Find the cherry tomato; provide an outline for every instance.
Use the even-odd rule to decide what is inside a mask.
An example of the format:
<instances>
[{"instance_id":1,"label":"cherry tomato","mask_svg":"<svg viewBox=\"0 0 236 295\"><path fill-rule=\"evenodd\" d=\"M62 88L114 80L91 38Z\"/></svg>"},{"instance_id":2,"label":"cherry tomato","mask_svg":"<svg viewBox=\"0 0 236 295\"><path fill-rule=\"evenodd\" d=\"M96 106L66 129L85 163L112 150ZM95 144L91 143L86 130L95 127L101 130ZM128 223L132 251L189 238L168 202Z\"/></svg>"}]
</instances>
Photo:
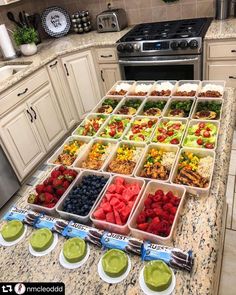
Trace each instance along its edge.
<instances>
[{"instance_id":1,"label":"cherry tomato","mask_svg":"<svg viewBox=\"0 0 236 295\"><path fill-rule=\"evenodd\" d=\"M166 133L166 130L163 128L158 128L158 131L161 133Z\"/></svg>"},{"instance_id":2,"label":"cherry tomato","mask_svg":"<svg viewBox=\"0 0 236 295\"><path fill-rule=\"evenodd\" d=\"M197 141L198 146L199 145L203 145L203 141L200 137Z\"/></svg>"},{"instance_id":3,"label":"cherry tomato","mask_svg":"<svg viewBox=\"0 0 236 295\"><path fill-rule=\"evenodd\" d=\"M172 144L179 144L179 140L176 138L173 139L169 142Z\"/></svg>"},{"instance_id":4,"label":"cherry tomato","mask_svg":"<svg viewBox=\"0 0 236 295\"><path fill-rule=\"evenodd\" d=\"M203 129L205 127L205 123L201 122L200 124L199 122L199 128Z\"/></svg>"},{"instance_id":5,"label":"cherry tomato","mask_svg":"<svg viewBox=\"0 0 236 295\"><path fill-rule=\"evenodd\" d=\"M116 133L116 130L114 129L110 129L109 135L112 137L114 137Z\"/></svg>"},{"instance_id":6,"label":"cherry tomato","mask_svg":"<svg viewBox=\"0 0 236 295\"><path fill-rule=\"evenodd\" d=\"M145 136L142 134L137 135L144 140L145 140Z\"/></svg>"},{"instance_id":7,"label":"cherry tomato","mask_svg":"<svg viewBox=\"0 0 236 295\"><path fill-rule=\"evenodd\" d=\"M175 123L175 124L172 125L172 128L176 130L179 130L180 128L180 124Z\"/></svg>"},{"instance_id":8,"label":"cherry tomato","mask_svg":"<svg viewBox=\"0 0 236 295\"><path fill-rule=\"evenodd\" d=\"M207 138L209 138L211 135L209 131L204 131L203 136Z\"/></svg>"},{"instance_id":9,"label":"cherry tomato","mask_svg":"<svg viewBox=\"0 0 236 295\"><path fill-rule=\"evenodd\" d=\"M167 131L167 135L170 136L171 136L175 133L172 131Z\"/></svg>"},{"instance_id":10,"label":"cherry tomato","mask_svg":"<svg viewBox=\"0 0 236 295\"><path fill-rule=\"evenodd\" d=\"M158 136L157 137L157 141L162 142L165 140L165 136L161 135L160 135Z\"/></svg>"},{"instance_id":11,"label":"cherry tomato","mask_svg":"<svg viewBox=\"0 0 236 295\"><path fill-rule=\"evenodd\" d=\"M148 127L151 128L153 126L154 122L153 123L150 119L148 122Z\"/></svg>"},{"instance_id":12,"label":"cherry tomato","mask_svg":"<svg viewBox=\"0 0 236 295\"><path fill-rule=\"evenodd\" d=\"M99 124L95 122L94 121L93 126L93 127L96 132L99 128Z\"/></svg>"},{"instance_id":13,"label":"cherry tomato","mask_svg":"<svg viewBox=\"0 0 236 295\"><path fill-rule=\"evenodd\" d=\"M208 126L206 129L207 131L211 131L211 130Z\"/></svg>"},{"instance_id":14,"label":"cherry tomato","mask_svg":"<svg viewBox=\"0 0 236 295\"><path fill-rule=\"evenodd\" d=\"M214 148L214 144L210 143L206 143L205 146L207 149L213 149Z\"/></svg>"},{"instance_id":15,"label":"cherry tomato","mask_svg":"<svg viewBox=\"0 0 236 295\"><path fill-rule=\"evenodd\" d=\"M198 129L195 131L195 135L198 136L199 136L201 131L202 130Z\"/></svg>"}]
</instances>

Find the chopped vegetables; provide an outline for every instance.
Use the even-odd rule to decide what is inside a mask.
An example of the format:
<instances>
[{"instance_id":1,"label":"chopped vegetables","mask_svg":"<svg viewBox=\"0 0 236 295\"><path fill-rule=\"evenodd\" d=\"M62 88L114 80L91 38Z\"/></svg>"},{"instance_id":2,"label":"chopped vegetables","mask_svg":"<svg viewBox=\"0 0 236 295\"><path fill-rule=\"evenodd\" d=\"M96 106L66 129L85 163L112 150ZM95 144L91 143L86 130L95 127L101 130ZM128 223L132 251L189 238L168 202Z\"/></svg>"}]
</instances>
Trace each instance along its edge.
<instances>
[{"instance_id":1,"label":"chopped vegetables","mask_svg":"<svg viewBox=\"0 0 236 295\"><path fill-rule=\"evenodd\" d=\"M99 115L92 118L85 118L85 119L82 123L80 127L76 130L76 134L84 136L93 136L97 133L101 126L105 121L107 118L107 116L103 115Z\"/></svg>"},{"instance_id":2,"label":"chopped vegetables","mask_svg":"<svg viewBox=\"0 0 236 295\"><path fill-rule=\"evenodd\" d=\"M122 135L126 127L130 121L130 118L128 117L124 118L117 116L113 116L109 121L107 125L104 127L99 136L104 138L108 138L119 139Z\"/></svg>"},{"instance_id":3,"label":"chopped vegetables","mask_svg":"<svg viewBox=\"0 0 236 295\"><path fill-rule=\"evenodd\" d=\"M103 113L108 114L112 113L120 101L121 100L110 98L104 100L101 107L99 108L98 108L97 112L99 113Z\"/></svg>"},{"instance_id":4,"label":"chopped vegetables","mask_svg":"<svg viewBox=\"0 0 236 295\"><path fill-rule=\"evenodd\" d=\"M125 102L120 108L117 112L118 114L129 115L133 115L135 114L142 103L142 100L140 99L129 99L131 100L126 100Z\"/></svg>"},{"instance_id":5,"label":"chopped vegetables","mask_svg":"<svg viewBox=\"0 0 236 295\"><path fill-rule=\"evenodd\" d=\"M169 110L167 115L170 117L188 117L193 103L193 100L175 100L171 102L170 106L170 110Z\"/></svg>"},{"instance_id":6,"label":"chopped vegetables","mask_svg":"<svg viewBox=\"0 0 236 295\"><path fill-rule=\"evenodd\" d=\"M166 100L151 101L151 100L146 102L143 108L143 115L148 116L160 116L167 102Z\"/></svg>"},{"instance_id":7,"label":"chopped vegetables","mask_svg":"<svg viewBox=\"0 0 236 295\"><path fill-rule=\"evenodd\" d=\"M222 106L222 102L220 101L202 101L204 102L198 101L197 103L195 115L194 113L193 117L194 119L211 120L215 120L219 119L220 115L221 108Z\"/></svg>"},{"instance_id":8,"label":"chopped vegetables","mask_svg":"<svg viewBox=\"0 0 236 295\"><path fill-rule=\"evenodd\" d=\"M157 119L141 118L143 119L135 119L131 125L131 126L126 136L125 135L125 139L129 140L138 141L147 141L150 137L157 121Z\"/></svg>"}]
</instances>

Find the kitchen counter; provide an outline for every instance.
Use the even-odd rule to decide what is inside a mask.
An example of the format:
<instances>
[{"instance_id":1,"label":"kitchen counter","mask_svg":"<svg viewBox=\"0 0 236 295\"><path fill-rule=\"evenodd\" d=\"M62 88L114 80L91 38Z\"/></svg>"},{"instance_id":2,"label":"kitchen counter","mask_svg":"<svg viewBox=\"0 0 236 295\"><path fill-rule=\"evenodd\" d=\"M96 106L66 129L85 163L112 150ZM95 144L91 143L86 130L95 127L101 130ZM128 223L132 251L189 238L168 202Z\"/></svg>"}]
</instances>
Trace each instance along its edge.
<instances>
[{"instance_id":1,"label":"kitchen counter","mask_svg":"<svg viewBox=\"0 0 236 295\"><path fill-rule=\"evenodd\" d=\"M173 245L184 250L192 249L195 256L195 263L191 274L181 271L176 271L176 288L173 294L178 295L215 295L215 277L217 270L217 256L221 248L220 244L222 239L223 214L225 210L225 195L227 178L233 134L235 123L235 117L236 107L235 94L233 89L228 88L226 93L219 136L215 168L214 172L212 185L209 196L200 198L192 196L188 196L180 219L176 231ZM142 294L140 290L138 280L140 271L144 264L138 256L130 256L132 261L132 268L130 273L126 279L121 283L116 285L110 285L103 282L99 277L97 270L97 264L102 254L102 250L90 244L91 252L90 257L85 265L79 269L73 270L67 270L62 268L58 262L58 258L64 241L64 237L59 237L59 243L55 249L49 255L39 258L34 257L29 254L28 247L29 234L33 231L29 227L27 235L24 241L13 247L8 248L0 247L1 282L15 281L64 282L66 286L66 294L106 295L110 294L115 295L119 295L123 294L127 295ZM16 205L20 207L26 207L26 194Z\"/></svg>"},{"instance_id":2,"label":"kitchen counter","mask_svg":"<svg viewBox=\"0 0 236 295\"><path fill-rule=\"evenodd\" d=\"M81 35L77 34L71 34L61 38L55 39L46 40L41 43L38 47L38 53L32 56L26 57L22 57L6 62L0 61L0 67L7 64L29 64L25 69L17 73L5 80L0 83L0 93L7 89L18 82L22 79L28 76L40 68L54 59L58 57L66 54L93 47L100 46L114 46L117 40L119 39L131 29L127 28L120 32L104 33L98 33L95 31L85 34Z\"/></svg>"},{"instance_id":3,"label":"kitchen counter","mask_svg":"<svg viewBox=\"0 0 236 295\"><path fill-rule=\"evenodd\" d=\"M220 20L213 20L205 36L205 40L209 40L226 39L232 39L236 38L236 18L230 18L232 19Z\"/></svg>"}]
</instances>

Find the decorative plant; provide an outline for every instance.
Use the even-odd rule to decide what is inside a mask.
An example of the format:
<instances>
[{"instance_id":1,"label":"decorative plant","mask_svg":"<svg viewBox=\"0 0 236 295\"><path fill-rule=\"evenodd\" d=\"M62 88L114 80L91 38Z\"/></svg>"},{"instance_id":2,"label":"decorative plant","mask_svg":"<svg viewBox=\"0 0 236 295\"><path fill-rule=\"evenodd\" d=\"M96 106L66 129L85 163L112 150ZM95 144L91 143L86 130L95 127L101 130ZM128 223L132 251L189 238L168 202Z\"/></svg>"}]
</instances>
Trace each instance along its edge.
<instances>
[{"instance_id":1,"label":"decorative plant","mask_svg":"<svg viewBox=\"0 0 236 295\"><path fill-rule=\"evenodd\" d=\"M38 35L35 29L33 28L24 27L22 28L17 28L14 32L13 36L17 46L24 45L22 44L27 44L36 43L38 40Z\"/></svg>"}]
</instances>

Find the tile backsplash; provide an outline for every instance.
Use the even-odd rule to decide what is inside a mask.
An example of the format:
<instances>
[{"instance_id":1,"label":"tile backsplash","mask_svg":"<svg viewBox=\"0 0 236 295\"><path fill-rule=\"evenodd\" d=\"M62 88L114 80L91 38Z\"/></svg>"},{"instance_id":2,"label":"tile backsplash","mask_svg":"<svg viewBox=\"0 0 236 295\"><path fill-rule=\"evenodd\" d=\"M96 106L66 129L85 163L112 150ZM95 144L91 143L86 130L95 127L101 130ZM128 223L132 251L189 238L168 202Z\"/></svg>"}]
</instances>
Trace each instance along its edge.
<instances>
[{"instance_id":1,"label":"tile backsplash","mask_svg":"<svg viewBox=\"0 0 236 295\"><path fill-rule=\"evenodd\" d=\"M5 6L0 6L0 23L5 23L9 29L15 26L7 19L6 14L10 10L17 15L19 11L24 10L31 14L36 12L40 13L47 7L55 5L63 7L71 14L78 10L89 10L91 15L93 24L95 24L95 19L97 14L106 9L107 3L111 3L113 7L125 9L127 14L129 24L131 25L143 22L151 22L167 20L171 20L185 18L191 18L209 16L215 16L215 0L182 0L169 4L166 3L162 0L110 0L57 0L21 0L21 1Z\"/></svg>"}]
</instances>

